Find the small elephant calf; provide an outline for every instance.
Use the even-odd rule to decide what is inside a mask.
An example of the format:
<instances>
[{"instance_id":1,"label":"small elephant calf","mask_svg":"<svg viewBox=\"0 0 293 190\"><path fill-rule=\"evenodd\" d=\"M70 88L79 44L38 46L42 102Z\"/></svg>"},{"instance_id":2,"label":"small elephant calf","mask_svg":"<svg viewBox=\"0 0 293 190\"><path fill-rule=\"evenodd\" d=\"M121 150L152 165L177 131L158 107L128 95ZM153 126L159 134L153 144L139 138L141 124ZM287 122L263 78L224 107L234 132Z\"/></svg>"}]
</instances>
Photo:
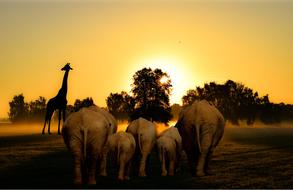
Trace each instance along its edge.
<instances>
[{"instance_id":1,"label":"small elephant calf","mask_svg":"<svg viewBox=\"0 0 293 190\"><path fill-rule=\"evenodd\" d=\"M173 127L171 127L165 131L158 137L157 142L157 148L161 164L162 176L166 176L168 174L171 176L173 176L175 172L175 170L178 170L179 166L180 156L181 158L182 146L182 140L180 135L177 129ZM168 173L167 171L166 166L168 162Z\"/></svg>"},{"instance_id":2,"label":"small elephant calf","mask_svg":"<svg viewBox=\"0 0 293 190\"><path fill-rule=\"evenodd\" d=\"M116 160L118 167L119 165L118 180L124 181L122 180L129 180L130 166L133 156L135 152L136 145L135 140L132 134L125 132L121 131L119 132L111 135L108 139L103 152L104 164L102 169L101 167L101 175L103 176L107 176L106 167L107 161L106 161L108 156L112 156L110 157L115 159L112 160Z\"/></svg>"}]
</instances>

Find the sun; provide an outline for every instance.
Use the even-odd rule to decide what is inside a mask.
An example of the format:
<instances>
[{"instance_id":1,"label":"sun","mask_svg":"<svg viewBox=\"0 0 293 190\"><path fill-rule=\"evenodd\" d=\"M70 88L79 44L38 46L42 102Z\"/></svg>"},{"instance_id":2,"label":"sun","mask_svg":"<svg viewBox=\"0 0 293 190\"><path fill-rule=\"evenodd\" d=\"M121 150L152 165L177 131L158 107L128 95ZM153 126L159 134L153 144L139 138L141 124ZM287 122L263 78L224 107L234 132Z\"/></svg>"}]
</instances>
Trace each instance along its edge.
<instances>
[{"instance_id":1,"label":"sun","mask_svg":"<svg viewBox=\"0 0 293 190\"><path fill-rule=\"evenodd\" d=\"M169 79L167 76L163 76L160 80L160 83L163 84L167 83Z\"/></svg>"},{"instance_id":2,"label":"sun","mask_svg":"<svg viewBox=\"0 0 293 190\"><path fill-rule=\"evenodd\" d=\"M141 66L140 64L140 69L143 67L149 67L153 69L157 69L156 68L160 69L168 74L171 80L171 83L173 87L173 89L171 93L170 102L171 104L176 103L182 104L181 99L182 97L190 87L189 88L191 80L191 78L188 71L187 72L185 67L184 69L184 64L183 60L180 60L173 57L153 57L155 58L151 58L143 60ZM163 76L160 82L163 83L167 82L168 78Z\"/></svg>"}]
</instances>

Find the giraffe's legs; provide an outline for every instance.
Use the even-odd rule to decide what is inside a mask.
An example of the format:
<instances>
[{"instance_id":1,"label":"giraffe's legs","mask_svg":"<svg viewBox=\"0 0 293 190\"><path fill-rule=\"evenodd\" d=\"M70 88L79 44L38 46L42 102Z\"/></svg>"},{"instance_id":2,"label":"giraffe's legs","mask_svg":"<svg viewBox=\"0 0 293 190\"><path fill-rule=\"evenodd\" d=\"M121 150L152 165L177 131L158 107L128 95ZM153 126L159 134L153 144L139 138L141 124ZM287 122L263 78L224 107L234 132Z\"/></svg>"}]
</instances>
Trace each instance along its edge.
<instances>
[{"instance_id":1,"label":"giraffe's legs","mask_svg":"<svg viewBox=\"0 0 293 190\"><path fill-rule=\"evenodd\" d=\"M51 134L50 129L50 125L51 119L49 119L48 124L48 134Z\"/></svg>"},{"instance_id":2,"label":"giraffe's legs","mask_svg":"<svg viewBox=\"0 0 293 190\"><path fill-rule=\"evenodd\" d=\"M48 124L48 131L50 134L50 122L52 115L53 114L51 110L47 108L45 119L44 126L42 132L42 134L46 134L45 133L46 124Z\"/></svg>"},{"instance_id":3,"label":"giraffe's legs","mask_svg":"<svg viewBox=\"0 0 293 190\"><path fill-rule=\"evenodd\" d=\"M45 133L45 129L47 121L45 118L44 126L42 132L43 136Z\"/></svg>"},{"instance_id":4,"label":"giraffe's legs","mask_svg":"<svg viewBox=\"0 0 293 190\"><path fill-rule=\"evenodd\" d=\"M61 134L60 131L60 127L61 113L61 109L59 112L59 118L58 131L59 136ZM62 109L63 125L64 124L66 115L66 109Z\"/></svg>"}]
</instances>

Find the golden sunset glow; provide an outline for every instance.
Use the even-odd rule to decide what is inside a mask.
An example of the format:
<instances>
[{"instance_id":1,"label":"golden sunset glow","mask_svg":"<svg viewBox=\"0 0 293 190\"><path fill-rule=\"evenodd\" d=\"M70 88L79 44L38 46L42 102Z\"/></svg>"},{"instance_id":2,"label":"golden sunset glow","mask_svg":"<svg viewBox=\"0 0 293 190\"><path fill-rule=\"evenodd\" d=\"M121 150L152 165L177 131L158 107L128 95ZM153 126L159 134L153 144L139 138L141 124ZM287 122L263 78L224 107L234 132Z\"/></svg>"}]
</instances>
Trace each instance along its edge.
<instances>
[{"instance_id":1,"label":"golden sunset glow","mask_svg":"<svg viewBox=\"0 0 293 190\"><path fill-rule=\"evenodd\" d=\"M186 89L194 87L192 83L193 79L190 75L189 77L189 72L180 66L184 64L184 60L180 60L177 58L171 55L169 55L169 57L165 56L150 58L144 60L141 64L141 68L144 67L148 67L153 69L158 68L167 73L170 77L173 88L172 93L171 102L178 102L178 104L181 100L182 94L184 94L186 90ZM162 83L166 82L166 78L162 78L161 81Z\"/></svg>"},{"instance_id":2,"label":"golden sunset glow","mask_svg":"<svg viewBox=\"0 0 293 190\"><path fill-rule=\"evenodd\" d=\"M181 99L188 89L202 86L206 82L216 81L222 83L229 79L242 83L256 91L262 96L268 94L272 102L293 103L292 63L293 25L293 4L288 2L214 1L206 1L202 0L194 1L146 1L127 1L30 1L0 2L0 45L0 84L1 88L0 99L0 118L7 117L9 106L8 102L17 94L23 93L27 102L34 100L43 95L47 100L55 96L61 86L64 73L60 69L69 61L73 69L69 74L67 99L69 104L73 104L76 98L82 99L91 96L98 106L106 106L105 98L112 92L131 91L132 77L134 73L144 67L159 68L170 76L173 87L170 104L181 103Z\"/></svg>"},{"instance_id":3,"label":"golden sunset glow","mask_svg":"<svg viewBox=\"0 0 293 190\"><path fill-rule=\"evenodd\" d=\"M160 79L160 83L164 84L168 82L169 78L168 80L168 77L164 76Z\"/></svg>"}]
</instances>

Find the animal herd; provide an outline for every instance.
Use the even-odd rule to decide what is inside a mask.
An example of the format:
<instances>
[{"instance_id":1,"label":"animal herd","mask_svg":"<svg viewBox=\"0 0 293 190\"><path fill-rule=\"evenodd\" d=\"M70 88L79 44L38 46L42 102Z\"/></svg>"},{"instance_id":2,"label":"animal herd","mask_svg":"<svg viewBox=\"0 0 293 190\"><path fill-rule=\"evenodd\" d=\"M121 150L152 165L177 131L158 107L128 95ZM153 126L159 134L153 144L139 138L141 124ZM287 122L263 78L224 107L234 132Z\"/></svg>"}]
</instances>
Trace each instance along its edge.
<instances>
[{"instance_id":1,"label":"animal herd","mask_svg":"<svg viewBox=\"0 0 293 190\"><path fill-rule=\"evenodd\" d=\"M103 109L96 106L81 109L77 112L71 114L66 118L61 131L64 141L67 147L72 154L74 159L74 184L87 184L91 185L96 184L96 173L102 176L107 176L109 165L119 167L117 176L119 180L128 180L131 172L135 175L143 177L149 175L148 170L151 165L147 162L152 150L156 148L161 165L161 175L163 176L176 174L180 167L180 160L182 149L186 152L190 168L192 173L198 176L202 176L208 174L208 163L215 148L223 136L225 121L222 115L215 107L205 100L195 102L181 111L177 122L175 126L169 128L157 136L155 124L141 117L129 123L126 131L117 132L117 123L114 117L110 113Z\"/></svg>"}]
</instances>

